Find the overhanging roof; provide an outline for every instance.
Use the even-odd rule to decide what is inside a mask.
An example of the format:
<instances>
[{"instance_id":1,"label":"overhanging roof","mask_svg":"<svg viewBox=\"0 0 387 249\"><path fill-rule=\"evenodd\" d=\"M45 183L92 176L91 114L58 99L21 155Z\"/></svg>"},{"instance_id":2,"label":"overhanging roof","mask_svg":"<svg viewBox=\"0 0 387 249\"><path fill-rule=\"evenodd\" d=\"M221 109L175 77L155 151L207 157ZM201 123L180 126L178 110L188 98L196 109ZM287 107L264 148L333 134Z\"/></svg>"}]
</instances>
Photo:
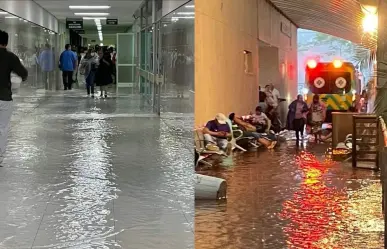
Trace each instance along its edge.
<instances>
[{"instance_id":1,"label":"overhanging roof","mask_svg":"<svg viewBox=\"0 0 387 249\"><path fill-rule=\"evenodd\" d=\"M300 28L312 30L328 34L358 43L364 42L361 25L363 16L364 16L360 2L360 0L270 0L273 5L296 25Z\"/></svg>"}]
</instances>

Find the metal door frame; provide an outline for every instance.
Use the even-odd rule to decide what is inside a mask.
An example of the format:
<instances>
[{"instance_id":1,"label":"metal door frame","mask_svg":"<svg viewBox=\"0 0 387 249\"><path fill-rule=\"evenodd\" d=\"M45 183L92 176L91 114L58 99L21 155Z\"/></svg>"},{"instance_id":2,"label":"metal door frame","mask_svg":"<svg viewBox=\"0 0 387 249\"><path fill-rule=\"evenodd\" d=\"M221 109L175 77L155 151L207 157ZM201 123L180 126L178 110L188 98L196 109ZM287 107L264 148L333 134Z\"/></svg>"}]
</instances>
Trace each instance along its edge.
<instances>
[{"instance_id":1,"label":"metal door frame","mask_svg":"<svg viewBox=\"0 0 387 249\"><path fill-rule=\"evenodd\" d=\"M136 47L135 40L135 34L133 33L117 33L117 46L116 51L117 49L116 69L116 90L117 96L119 93L119 88L132 88L132 93L130 94L133 94L133 90L136 84L135 84L136 79L135 75L136 73L135 48ZM120 36L131 36L132 42L132 46L131 51L133 58L133 62L130 64L121 64L119 63L120 49ZM133 76L133 81L131 82L120 82L118 81L119 77L118 78L119 72L119 68L120 66L127 67L132 67L133 69L132 78Z\"/></svg>"}]
</instances>

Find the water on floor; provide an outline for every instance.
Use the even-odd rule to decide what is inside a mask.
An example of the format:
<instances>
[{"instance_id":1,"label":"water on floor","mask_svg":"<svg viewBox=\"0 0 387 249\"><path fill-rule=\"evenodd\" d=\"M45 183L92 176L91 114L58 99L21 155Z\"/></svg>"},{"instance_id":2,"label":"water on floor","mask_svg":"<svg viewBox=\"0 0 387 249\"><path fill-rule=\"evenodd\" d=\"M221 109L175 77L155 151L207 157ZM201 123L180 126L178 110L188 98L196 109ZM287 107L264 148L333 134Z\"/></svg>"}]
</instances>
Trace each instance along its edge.
<instances>
[{"instance_id":1,"label":"water on floor","mask_svg":"<svg viewBox=\"0 0 387 249\"><path fill-rule=\"evenodd\" d=\"M226 179L228 184L228 198L226 202L197 201L195 219L195 249L202 249L280 249L284 248L315 249L352 249L383 248L383 219L381 207L381 187L377 173L369 170L353 170L350 165L331 161L326 155L327 145L307 145L303 148L297 149L294 142L289 141L272 152L263 150L234 154L232 158L225 159L215 168L199 172Z\"/></svg>"},{"instance_id":2,"label":"water on floor","mask_svg":"<svg viewBox=\"0 0 387 249\"><path fill-rule=\"evenodd\" d=\"M15 94L15 110L11 124L8 149L0 171L0 226L0 249L25 249L35 248L68 249L120 248L124 249L193 248L193 187L190 183L193 178L192 165L185 162L193 162L192 147L186 147L181 141L188 142L186 127L192 127L192 116L188 113L173 114L174 105L170 104L171 114L160 117L149 112L149 108L141 102L136 101L135 97L125 98L92 99L86 97L84 91L75 91L61 92L29 91Z\"/></svg>"}]
</instances>

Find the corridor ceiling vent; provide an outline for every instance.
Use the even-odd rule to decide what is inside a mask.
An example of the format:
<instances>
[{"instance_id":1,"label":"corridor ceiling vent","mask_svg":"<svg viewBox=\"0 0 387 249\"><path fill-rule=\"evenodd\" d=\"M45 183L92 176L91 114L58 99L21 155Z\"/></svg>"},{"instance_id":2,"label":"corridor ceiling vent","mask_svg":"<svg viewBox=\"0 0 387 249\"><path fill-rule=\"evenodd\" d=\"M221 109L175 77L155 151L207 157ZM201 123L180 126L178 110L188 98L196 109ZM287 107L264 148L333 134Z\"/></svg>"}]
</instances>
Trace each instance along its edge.
<instances>
[{"instance_id":1,"label":"corridor ceiling vent","mask_svg":"<svg viewBox=\"0 0 387 249\"><path fill-rule=\"evenodd\" d=\"M297 27L324 33L345 39L371 49L375 46L377 25L377 11L379 0L297 0L268 0L276 8L285 16L291 20ZM375 6L372 8L365 6Z\"/></svg>"}]
</instances>

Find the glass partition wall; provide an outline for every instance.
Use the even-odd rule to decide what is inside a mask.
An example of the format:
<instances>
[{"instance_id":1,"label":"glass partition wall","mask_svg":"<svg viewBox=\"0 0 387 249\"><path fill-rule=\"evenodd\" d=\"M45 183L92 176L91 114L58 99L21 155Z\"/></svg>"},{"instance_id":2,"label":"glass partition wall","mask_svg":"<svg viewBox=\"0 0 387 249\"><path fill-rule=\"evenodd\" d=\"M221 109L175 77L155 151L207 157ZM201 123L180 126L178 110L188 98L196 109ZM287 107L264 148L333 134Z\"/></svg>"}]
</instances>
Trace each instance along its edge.
<instances>
[{"instance_id":1,"label":"glass partition wall","mask_svg":"<svg viewBox=\"0 0 387 249\"><path fill-rule=\"evenodd\" d=\"M52 90L56 89L56 71L57 51L59 51L57 45L57 34L51 31L9 13L1 14L0 29L7 32L9 35L9 40L8 49L17 55L21 60L23 64L29 71L29 76L26 82L23 82L19 91L26 89L41 89ZM2 9L0 12L5 13Z\"/></svg>"},{"instance_id":2,"label":"glass partition wall","mask_svg":"<svg viewBox=\"0 0 387 249\"><path fill-rule=\"evenodd\" d=\"M133 26L133 30L135 37L135 50L136 72L135 80L136 84L135 90L153 107L154 112L159 114L162 112L193 112L194 76L194 2L181 0L175 2L182 3L168 13L164 14L166 8L165 7L162 0L147 0L135 14L137 18Z\"/></svg>"}]
</instances>

